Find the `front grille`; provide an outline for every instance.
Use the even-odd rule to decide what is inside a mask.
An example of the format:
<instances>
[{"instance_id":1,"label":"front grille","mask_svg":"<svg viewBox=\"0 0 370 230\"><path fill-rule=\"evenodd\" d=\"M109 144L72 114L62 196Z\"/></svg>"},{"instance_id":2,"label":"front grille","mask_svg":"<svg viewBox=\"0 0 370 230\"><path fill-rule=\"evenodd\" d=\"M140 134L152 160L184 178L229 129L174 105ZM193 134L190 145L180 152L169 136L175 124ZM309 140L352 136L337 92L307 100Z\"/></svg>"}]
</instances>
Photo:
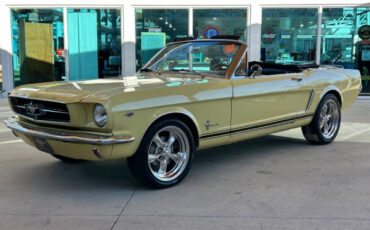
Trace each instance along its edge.
<instances>
[{"instance_id":1,"label":"front grille","mask_svg":"<svg viewBox=\"0 0 370 230\"><path fill-rule=\"evenodd\" d=\"M70 115L66 105L62 103L47 101L32 99L17 97L10 97L10 100L15 113L32 119L37 120L57 122L70 122Z\"/></svg>"}]
</instances>

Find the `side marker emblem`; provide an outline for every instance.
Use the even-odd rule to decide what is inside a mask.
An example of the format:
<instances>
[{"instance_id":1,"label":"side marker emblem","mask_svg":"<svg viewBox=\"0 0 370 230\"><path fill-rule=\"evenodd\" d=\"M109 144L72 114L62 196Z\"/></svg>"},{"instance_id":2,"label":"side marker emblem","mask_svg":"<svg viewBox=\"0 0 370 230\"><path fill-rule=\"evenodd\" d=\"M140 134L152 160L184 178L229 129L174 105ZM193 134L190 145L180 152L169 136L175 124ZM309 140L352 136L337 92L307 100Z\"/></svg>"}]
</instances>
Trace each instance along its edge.
<instances>
[{"instance_id":1,"label":"side marker emblem","mask_svg":"<svg viewBox=\"0 0 370 230\"><path fill-rule=\"evenodd\" d=\"M211 124L209 120L208 119L205 125L206 126L206 130L209 130L210 128L211 127L220 125L216 123L217 124Z\"/></svg>"}]
</instances>

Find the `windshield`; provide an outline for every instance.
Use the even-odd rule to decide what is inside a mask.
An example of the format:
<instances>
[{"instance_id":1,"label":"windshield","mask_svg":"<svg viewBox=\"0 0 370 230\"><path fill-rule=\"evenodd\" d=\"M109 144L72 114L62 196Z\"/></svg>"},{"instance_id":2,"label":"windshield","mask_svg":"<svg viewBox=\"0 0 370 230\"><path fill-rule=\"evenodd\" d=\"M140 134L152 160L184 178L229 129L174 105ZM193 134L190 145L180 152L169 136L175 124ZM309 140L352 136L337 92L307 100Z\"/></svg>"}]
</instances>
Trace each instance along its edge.
<instances>
[{"instance_id":1,"label":"windshield","mask_svg":"<svg viewBox=\"0 0 370 230\"><path fill-rule=\"evenodd\" d=\"M143 69L149 71L169 71L191 73L195 73L211 75L225 76L226 71L240 47L239 43L235 43L226 41L208 41L206 42L200 42L178 43L168 45L157 54Z\"/></svg>"}]
</instances>

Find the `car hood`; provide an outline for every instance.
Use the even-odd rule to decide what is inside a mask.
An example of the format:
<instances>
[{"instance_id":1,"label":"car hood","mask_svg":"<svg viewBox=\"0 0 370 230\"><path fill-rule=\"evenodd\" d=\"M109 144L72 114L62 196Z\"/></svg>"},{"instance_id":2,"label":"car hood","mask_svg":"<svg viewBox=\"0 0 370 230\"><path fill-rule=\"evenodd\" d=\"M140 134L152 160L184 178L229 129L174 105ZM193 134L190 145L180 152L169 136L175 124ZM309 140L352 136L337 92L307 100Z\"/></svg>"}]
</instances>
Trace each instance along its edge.
<instances>
[{"instance_id":1,"label":"car hood","mask_svg":"<svg viewBox=\"0 0 370 230\"><path fill-rule=\"evenodd\" d=\"M114 78L79 81L74 81L52 82L32 84L21 86L13 90L10 94L10 96L17 96L38 99L58 101L69 103L78 102L87 99L97 98L102 99L106 99L118 93L137 91L148 89L164 87L173 87L192 84L200 84L208 82L221 80L223 78L207 77L202 77L198 75L182 74L162 74L160 75L152 73L151 74L135 75L123 78Z\"/></svg>"}]
</instances>

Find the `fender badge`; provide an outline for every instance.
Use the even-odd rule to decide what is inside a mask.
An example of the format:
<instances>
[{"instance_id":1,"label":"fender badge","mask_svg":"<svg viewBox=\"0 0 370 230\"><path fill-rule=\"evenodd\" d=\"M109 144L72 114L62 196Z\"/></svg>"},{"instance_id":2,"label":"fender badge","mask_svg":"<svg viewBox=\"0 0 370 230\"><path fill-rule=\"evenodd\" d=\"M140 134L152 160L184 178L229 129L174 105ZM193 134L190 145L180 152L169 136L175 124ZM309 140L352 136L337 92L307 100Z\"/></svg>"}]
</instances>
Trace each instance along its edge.
<instances>
[{"instance_id":1,"label":"fender badge","mask_svg":"<svg viewBox=\"0 0 370 230\"><path fill-rule=\"evenodd\" d=\"M210 128L211 127L220 125L216 123L217 124L211 124L209 120L208 119L205 125L206 126L206 130L209 130Z\"/></svg>"}]
</instances>

